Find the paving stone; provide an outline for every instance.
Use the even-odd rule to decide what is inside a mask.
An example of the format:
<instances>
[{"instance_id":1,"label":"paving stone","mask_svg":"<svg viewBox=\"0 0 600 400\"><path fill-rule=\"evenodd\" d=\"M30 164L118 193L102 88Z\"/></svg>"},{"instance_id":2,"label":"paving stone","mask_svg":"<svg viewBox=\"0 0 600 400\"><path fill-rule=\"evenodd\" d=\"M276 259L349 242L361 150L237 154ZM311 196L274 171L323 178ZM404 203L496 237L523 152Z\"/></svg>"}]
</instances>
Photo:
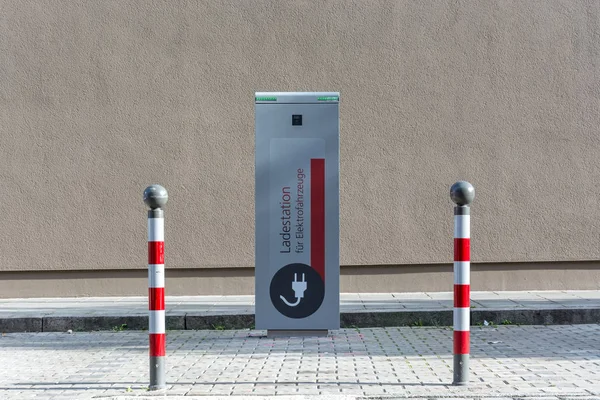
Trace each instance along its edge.
<instances>
[{"instance_id":1,"label":"paving stone","mask_svg":"<svg viewBox=\"0 0 600 400\"><path fill-rule=\"evenodd\" d=\"M252 337L249 331L170 331L167 337L167 378L171 388L167 391L171 396L237 395L241 398L260 395L300 395L309 397L338 395L359 396L391 396L421 398L471 398L500 397L513 398L538 396L546 400L553 397L600 396L600 325L562 325L558 326L506 326L474 328L471 333L471 384L466 388L452 387L452 330L428 327L407 327L342 329L322 338L278 338ZM147 382L147 332L137 331L109 332L83 333L8 333L0 338L0 364L8 367L0 375L0 399L52 398L89 399L95 396L113 396L144 395Z\"/></svg>"}]
</instances>

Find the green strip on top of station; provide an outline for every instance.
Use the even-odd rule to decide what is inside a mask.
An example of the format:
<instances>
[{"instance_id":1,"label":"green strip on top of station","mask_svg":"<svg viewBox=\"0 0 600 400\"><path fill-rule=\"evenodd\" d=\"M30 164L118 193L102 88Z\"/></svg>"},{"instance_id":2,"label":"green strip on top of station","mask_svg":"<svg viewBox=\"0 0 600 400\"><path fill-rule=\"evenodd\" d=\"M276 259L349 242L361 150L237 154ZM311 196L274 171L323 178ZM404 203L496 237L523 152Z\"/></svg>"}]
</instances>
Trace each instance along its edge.
<instances>
[{"instance_id":1,"label":"green strip on top of station","mask_svg":"<svg viewBox=\"0 0 600 400\"><path fill-rule=\"evenodd\" d=\"M339 101L339 97L337 96L326 96L324 97L319 97L318 96L317 101Z\"/></svg>"},{"instance_id":2,"label":"green strip on top of station","mask_svg":"<svg viewBox=\"0 0 600 400\"><path fill-rule=\"evenodd\" d=\"M275 97L255 97L255 101L277 101L277 98Z\"/></svg>"}]
</instances>

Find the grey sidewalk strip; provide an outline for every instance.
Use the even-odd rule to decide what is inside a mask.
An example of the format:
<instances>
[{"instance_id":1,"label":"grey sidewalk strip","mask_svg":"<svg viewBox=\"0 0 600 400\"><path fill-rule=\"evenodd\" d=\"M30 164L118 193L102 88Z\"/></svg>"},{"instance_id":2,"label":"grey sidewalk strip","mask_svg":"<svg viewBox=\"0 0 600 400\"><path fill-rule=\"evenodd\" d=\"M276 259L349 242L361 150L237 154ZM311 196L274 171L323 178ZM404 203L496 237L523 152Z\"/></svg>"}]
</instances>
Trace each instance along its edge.
<instances>
[{"instance_id":1,"label":"grey sidewalk strip","mask_svg":"<svg viewBox=\"0 0 600 400\"><path fill-rule=\"evenodd\" d=\"M22 318L0 318L0 331L5 333L14 332L52 332L116 330L145 330L148 326L148 316L106 315L70 316L53 316ZM507 309L503 310L477 309L471 310L471 325L475 326L487 323L491 325L536 325L591 324L600 323L600 308L559 308L557 309ZM342 312L340 316L341 328L360 328L406 326L452 326L453 310L392 310L370 311L366 310L361 312ZM189 313L184 315L167 315L166 320L166 330L213 330L254 329L254 314L209 315Z\"/></svg>"},{"instance_id":2,"label":"grey sidewalk strip","mask_svg":"<svg viewBox=\"0 0 600 400\"><path fill-rule=\"evenodd\" d=\"M186 320L186 329L193 330L208 330L215 329L213 330L236 329L254 329L254 314L228 315L201 315L187 314L185 318Z\"/></svg>"},{"instance_id":3,"label":"grey sidewalk strip","mask_svg":"<svg viewBox=\"0 0 600 400\"><path fill-rule=\"evenodd\" d=\"M87 316L65 317L43 317L43 332L63 332L68 330L79 331L108 330L121 330L125 329L132 330L144 330L148 329L148 316ZM171 315L166 317L166 325L167 329L176 330L185 330L185 316L175 316Z\"/></svg>"},{"instance_id":4,"label":"grey sidewalk strip","mask_svg":"<svg viewBox=\"0 0 600 400\"><path fill-rule=\"evenodd\" d=\"M108 330L131 329L135 330L146 329L148 325L147 297L133 297L26 299L0 299L0 332L44 332ZM534 291L512 292L472 292L471 325L489 324L575 324L600 323L600 290L590 291ZM452 292L422 293L341 293L340 316L341 327L426 326L450 326L453 322ZM170 330L254 329L254 296L167 296L166 328Z\"/></svg>"},{"instance_id":5,"label":"grey sidewalk strip","mask_svg":"<svg viewBox=\"0 0 600 400\"><path fill-rule=\"evenodd\" d=\"M452 310L434 310L430 311L407 311L373 312L365 311L367 312L341 313L341 326L344 328L359 328L374 327L397 326L451 326L453 321Z\"/></svg>"},{"instance_id":6,"label":"grey sidewalk strip","mask_svg":"<svg viewBox=\"0 0 600 400\"><path fill-rule=\"evenodd\" d=\"M12 332L42 332L43 328L43 319L40 317L18 317L16 318L0 318L0 331L5 333Z\"/></svg>"},{"instance_id":7,"label":"grey sidewalk strip","mask_svg":"<svg viewBox=\"0 0 600 400\"><path fill-rule=\"evenodd\" d=\"M600 323L600 307L598 308L567 308L545 309L518 309L496 310L471 310L472 325L478 325L485 321L494 322L499 325L503 324L538 325L588 324Z\"/></svg>"}]
</instances>

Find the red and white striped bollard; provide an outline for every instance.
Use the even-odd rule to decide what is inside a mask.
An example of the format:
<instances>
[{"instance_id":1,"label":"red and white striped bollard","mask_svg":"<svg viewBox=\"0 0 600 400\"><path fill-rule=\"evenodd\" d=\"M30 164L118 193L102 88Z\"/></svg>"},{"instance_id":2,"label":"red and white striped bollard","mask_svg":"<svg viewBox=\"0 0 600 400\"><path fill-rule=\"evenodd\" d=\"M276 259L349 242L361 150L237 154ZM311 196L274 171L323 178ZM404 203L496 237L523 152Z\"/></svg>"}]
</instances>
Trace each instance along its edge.
<instances>
[{"instance_id":1,"label":"red and white striped bollard","mask_svg":"<svg viewBox=\"0 0 600 400\"><path fill-rule=\"evenodd\" d=\"M474 187L469 183L462 180L452 185L450 192L452 201L456 204L454 211L454 314L453 323L454 327L453 344L454 363L453 385L467 385L469 381L470 326L470 206L475 196Z\"/></svg>"},{"instance_id":2,"label":"red and white striped bollard","mask_svg":"<svg viewBox=\"0 0 600 400\"><path fill-rule=\"evenodd\" d=\"M168 201L168 195L166 189L159 185L150 185L144 192L144 202L150 209L148 213L148 257L149 335L150 390L160 390L166 388L165 356L166 352L165 311L165 302L164 245L164 212L162 208Z\"/></svg>"}]
</instances>

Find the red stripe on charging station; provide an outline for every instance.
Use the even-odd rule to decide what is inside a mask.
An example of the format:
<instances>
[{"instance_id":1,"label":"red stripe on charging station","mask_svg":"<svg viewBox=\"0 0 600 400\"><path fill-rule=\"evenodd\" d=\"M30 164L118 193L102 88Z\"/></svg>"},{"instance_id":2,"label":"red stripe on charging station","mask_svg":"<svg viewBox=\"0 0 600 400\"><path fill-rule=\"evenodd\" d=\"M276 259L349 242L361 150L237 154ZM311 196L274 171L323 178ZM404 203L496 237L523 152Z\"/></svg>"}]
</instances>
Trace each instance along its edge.
<instances>
[{"instance_id":1,"label":"red stripe on charging station","mask_svg":"<svg viewBox=\"0 0 600 400\"><path fill-rule=\"evenodd\" d=\"M319 274L324 282L325 276L325 159L311 159L310 180L311 178L310 188L311 192L310 199L311 214L310 219L311 226L310 231L311 237L310 241L311 249L311 265Z\"/></svg>"}]
</instances>

